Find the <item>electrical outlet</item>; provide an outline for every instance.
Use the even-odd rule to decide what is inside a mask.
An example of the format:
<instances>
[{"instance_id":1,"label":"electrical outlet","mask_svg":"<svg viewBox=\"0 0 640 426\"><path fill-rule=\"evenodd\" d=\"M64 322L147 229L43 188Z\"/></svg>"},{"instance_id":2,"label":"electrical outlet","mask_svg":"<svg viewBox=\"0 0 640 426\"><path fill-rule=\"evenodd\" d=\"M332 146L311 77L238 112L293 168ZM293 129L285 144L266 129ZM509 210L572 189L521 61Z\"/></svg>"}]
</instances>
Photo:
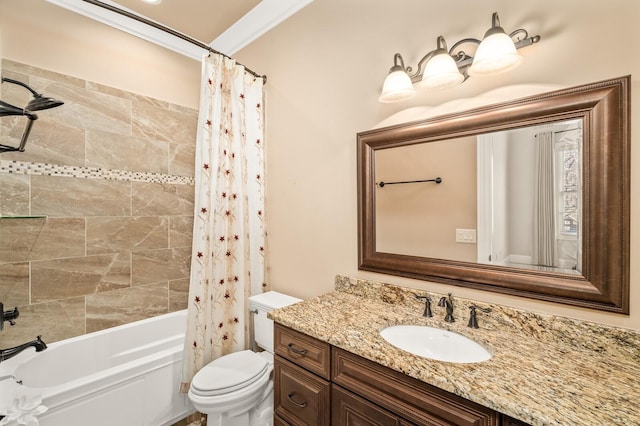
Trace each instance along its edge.
<instances>
[{"instance_id":1,"label":"electrical outlet","mask_svg":"<svg viewBox=\"0 0 640 426\"><path fill-rule=\"evenodd\" d=\"M474 229L456 229L456 242L463 243L475 244L476 242L476 230Z\"/></svg>"}]
</instances>

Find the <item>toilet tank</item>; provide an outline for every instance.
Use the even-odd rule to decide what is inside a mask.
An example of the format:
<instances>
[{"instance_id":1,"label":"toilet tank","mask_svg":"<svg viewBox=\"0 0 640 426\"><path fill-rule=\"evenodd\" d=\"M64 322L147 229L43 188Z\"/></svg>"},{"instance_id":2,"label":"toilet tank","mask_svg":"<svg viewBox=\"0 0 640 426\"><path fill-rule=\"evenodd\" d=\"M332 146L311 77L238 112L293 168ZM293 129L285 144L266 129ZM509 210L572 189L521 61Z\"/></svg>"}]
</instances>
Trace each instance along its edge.
<instances>
[{"instance_id":1,"label":"toilet tank","mask_svg":"<svg viewBox=\"0 0 640 426\"><path fill-rule=\"evenodd\" d=\"M271 310L288 306L301 301L300 299L274 291L269 291L264 293L259 294L249 297L249 309L253 312L254 336L257 345L269 352L273 354L273 321L267 318L267 313Z\"/></svg>"}]
</instances>

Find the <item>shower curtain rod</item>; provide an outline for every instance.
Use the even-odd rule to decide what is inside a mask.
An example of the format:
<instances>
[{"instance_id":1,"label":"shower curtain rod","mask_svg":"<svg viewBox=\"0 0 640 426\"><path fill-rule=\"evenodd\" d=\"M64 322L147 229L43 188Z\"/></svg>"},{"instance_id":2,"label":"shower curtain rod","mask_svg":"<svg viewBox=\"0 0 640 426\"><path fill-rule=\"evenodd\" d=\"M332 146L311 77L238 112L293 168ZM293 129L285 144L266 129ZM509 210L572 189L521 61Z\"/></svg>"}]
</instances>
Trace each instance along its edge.
<instances>
[{"instance_id":1,"label":"shower curtain rod","mask_svg":"<svg viewBox=\"0 0 640 426\"><path fill-rule=\"evenodd\" d=\"M197 46L208 51L225 57L229 59L234 59L229 56L212 48L204 43L198 40L148 19L143 17L97 0L82 0L85 2L105 9L135 20L172 35ZM267 79L266 75L261 75L243 65L238 63L240 65L244 66L245 71L255 76L255 77L263 79L263 84L266 83Z\"/></svg>"},{"instance_id":2,"label":"shower curtain rod","mask_svg":"<svg viewBox=\"0 0 640 426\"><path fill-rule=\"evenodd\" d=\"M554 132L554 134L562 133L567 132L581 130L581 128L579 127L575 128L573 128L557 131Z\"/></svg>"}]
</instances>

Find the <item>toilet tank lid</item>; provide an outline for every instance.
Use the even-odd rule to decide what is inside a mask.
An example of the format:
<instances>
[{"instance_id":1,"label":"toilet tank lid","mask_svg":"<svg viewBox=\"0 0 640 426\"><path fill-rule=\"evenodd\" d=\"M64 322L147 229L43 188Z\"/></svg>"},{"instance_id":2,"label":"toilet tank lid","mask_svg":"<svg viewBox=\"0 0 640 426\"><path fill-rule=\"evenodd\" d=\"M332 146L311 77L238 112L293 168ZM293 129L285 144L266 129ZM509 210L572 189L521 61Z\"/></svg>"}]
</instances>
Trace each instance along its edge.
<instances>
[{"instance_id":1,"label":"toilet tank lid","mask_svg":"<svg viewBox=\"0 0 640 426\"><path fill-rule=\"evenodd\" d=\"M269 291L264 293L259 294L249 297L249 304L252 310L256 308L261 310L268 311L291 305L298 302L303 301L300 299L274 291Z\"/></svg>"}]
</instances>

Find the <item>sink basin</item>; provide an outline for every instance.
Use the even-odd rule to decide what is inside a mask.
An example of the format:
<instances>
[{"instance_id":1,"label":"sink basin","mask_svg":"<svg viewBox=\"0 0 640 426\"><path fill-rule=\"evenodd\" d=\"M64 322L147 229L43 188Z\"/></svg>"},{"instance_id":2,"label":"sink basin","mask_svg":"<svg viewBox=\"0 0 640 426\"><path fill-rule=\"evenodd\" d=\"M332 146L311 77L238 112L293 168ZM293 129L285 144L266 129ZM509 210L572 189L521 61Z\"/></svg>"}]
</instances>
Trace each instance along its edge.
<instances>
[{"instance_id":1,"label":"sink basin","mask_svg":"<svg viewBox=\"0 0 640 426\"><path fill-rule=\"evenodd\" d=\"M440 361L456 363L476 363L485 361L491 358L492 354L475 341L456 333L434 327L410 325L398 325L385 328L380 333L383 338L393 346L419 356Z\"/></svg>"}]
</instances>

